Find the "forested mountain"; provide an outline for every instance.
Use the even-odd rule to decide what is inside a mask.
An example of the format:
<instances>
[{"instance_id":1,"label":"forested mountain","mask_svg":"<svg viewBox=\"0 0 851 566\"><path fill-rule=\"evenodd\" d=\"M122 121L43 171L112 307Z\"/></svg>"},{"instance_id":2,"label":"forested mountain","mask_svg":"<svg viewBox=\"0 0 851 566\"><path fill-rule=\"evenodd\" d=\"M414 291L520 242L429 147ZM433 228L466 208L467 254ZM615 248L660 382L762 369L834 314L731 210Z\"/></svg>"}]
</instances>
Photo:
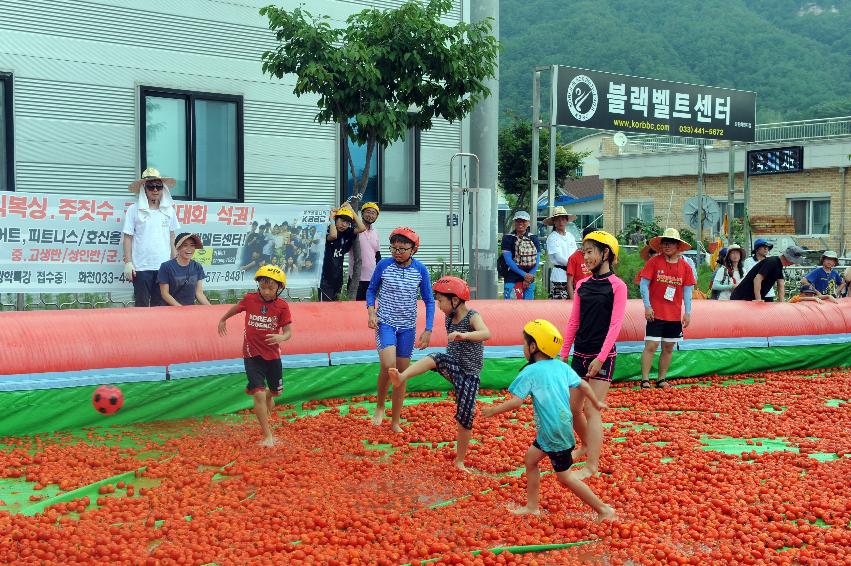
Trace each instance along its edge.
<instances>
[{"instance_id":1,"label":"forested mountain","mask_svg":"<svg viewBox=\"0 0 851 566\"><path fill-rule=\"evenodd\" d=\"M500 0L500 38L504 48L500 64L500 108L525 117L530 116L532 67L557 64L691 83L756 91L758 123L844 115L851 115L851 0L709 0Z\"/></svg>"}]
</instances>

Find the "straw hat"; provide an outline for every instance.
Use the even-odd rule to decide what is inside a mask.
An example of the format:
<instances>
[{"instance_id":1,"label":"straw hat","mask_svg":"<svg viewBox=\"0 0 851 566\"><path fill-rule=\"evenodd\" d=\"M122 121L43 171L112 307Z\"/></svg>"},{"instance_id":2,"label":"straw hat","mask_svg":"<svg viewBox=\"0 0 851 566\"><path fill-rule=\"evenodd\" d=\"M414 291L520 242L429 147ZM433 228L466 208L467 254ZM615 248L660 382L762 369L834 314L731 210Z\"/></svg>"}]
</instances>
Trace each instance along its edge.
<instances>
[{"instance_id":1,"label":"straw hat","mask_svg":"<svg viewBox=\"0 0 851 566\"><path fill-rule=\"evenodd\" d=\"M640 257L645 261L646 261L651 258L650 257L650 252L653 251L657 251L653 249L649 243L642 248L639 252Z\"/></svg>"},{"instance_id":2,"label":"straw hat","mask_svg":"<svg viewBox=\"0 0 851 566\"><path fill-rule=\"evenodd\" d=\"M161 176L160 172L156 168L150 167L142 172L141 178L135 181L128 186L129 192L138 193L147 181L156 180L160 180L163 184L169 188L173 188L176 183L176 179Z\"/></svg>"},{"instance_id":3,"label":"straw hat","mask_svg":"<svg viewBox=\"0 0 851 566\"><path fill-rule=\"evenodd\" d=\"M678 230L673 228L666 228L661 236L656 236L650 240L649 245L658 252L661 253L661 241L664 239L669 239L678 241L678 251L681 252L691 249L691 246L681 238Z\"/></svg>"},{"instance_id":4,"label":"straw hat","mask_svg":"<svg viewBox=\"0 0 851 566\"><path fill-rule=\"evenodd\" d=\"M176 236L175 241L175 248L179 248L184 242L188 240L192 240L195 245L195 249L203 249L203 244L200 237L196 234L190 233L181 233Z\"/></svg>"},{"instance_id":5,"label":"straw hat","mask_svg":"<svg viewBox=\"0 0 851 566\"><path fill-rule=\"evenodd\" d=\"M576 218L576 215L570 214L566 210L563 206L558 206L553 208L551 215L542 221L544 225L548 226L552 226L556 218L563 216L568 217L568 221Z\"/></svg>"}]
</instances>

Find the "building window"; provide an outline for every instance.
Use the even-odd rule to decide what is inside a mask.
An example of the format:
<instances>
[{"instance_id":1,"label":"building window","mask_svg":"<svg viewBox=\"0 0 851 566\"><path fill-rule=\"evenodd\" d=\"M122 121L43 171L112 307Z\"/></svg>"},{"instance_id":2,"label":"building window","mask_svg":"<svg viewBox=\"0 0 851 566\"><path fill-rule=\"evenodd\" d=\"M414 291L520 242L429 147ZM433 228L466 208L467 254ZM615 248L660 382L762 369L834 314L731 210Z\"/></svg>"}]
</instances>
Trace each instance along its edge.
<instances>
[{"instance_id":1,"label":"building window","mask_svg":"<svg viewBox=\"0 0 851 566\"><path fill-rule=\"evenodd\" d=\"M718 200L717 202L721 211L719 219L712 228L714 234L721 234L723 231L723 225L724 217L728 209L726 200ZM737 202L739 201L735 202L734 201L733 214L728 217L728 221L731 225L735 218L736 219L744 219L744 202Z\"/></svg>"},{"instance_id":2,"label":"building window","mask_svg":"<svg viewBox=\"0 0 851 566\"><path fill-rule=\"evenodd\" d=\"M603 218L602 214L578 214L574 224L582 230L586 228L603 229Z\"/></svg>"},{"instance_id":3,"label":"building window","mask_svg":"<svg viewBox=\"0 0 851 566\"><path fill-rule=\"evenodd\" d=\"M411 211L419 210L419 161L420 139L419 132L415 129L410 129L404 140L400 140L385 148L376 147L370 159L369 177L361 202L377 202L383 210ZM355 172L358 178L362 175L366 162L366 147L351 142L340 127L340 203L351 197L354 185L349 161L346 154L346 146L351 154Z\"/></svg>"},{"instance_id":4,"label":"building window","mask_svg":"<svg viewBox=\"0 0 851 566\"><path fill-rule=\"evenodd\" d=\"M643 221L648 222L652 222L654 218L654 206L652 201L647 202L622 203L622 228L627 226L634 219L639 218Z\"/></svg>"},{"instance_id":5,"label":"building window","mask_svg":"<svg viewBox=\"0 0 851 566\"><path fill-rule=\"evenodd\" d=\"M236 96L168 90L142 87L141 92L142 121L141 128L141 149L142 169L155 166L164 176L173 177L178 181L171 193L176 199L243 202L243 98Z\"/></svg>"},{"instance_id":6,"label":"building window","mask_svg":"<svg viewBox=\"0 0 851 566\"><path fill-rule=\"evenodd\" d=\"M14 164L12 110L12 79L11 75L0 73L0 190L14 190Z\"/></svg>"},{"instance_id":7,"label":"building window","mask_svg":"<svg viewBox=\"0 0 851 566\"><path fill-rule=\"evenodd\" d=\"M795 199L789 200L790 213L794 221L796 234L810 236L830 234L830 200L821 198L819 199Z\"/></svg>"}]
</instances>

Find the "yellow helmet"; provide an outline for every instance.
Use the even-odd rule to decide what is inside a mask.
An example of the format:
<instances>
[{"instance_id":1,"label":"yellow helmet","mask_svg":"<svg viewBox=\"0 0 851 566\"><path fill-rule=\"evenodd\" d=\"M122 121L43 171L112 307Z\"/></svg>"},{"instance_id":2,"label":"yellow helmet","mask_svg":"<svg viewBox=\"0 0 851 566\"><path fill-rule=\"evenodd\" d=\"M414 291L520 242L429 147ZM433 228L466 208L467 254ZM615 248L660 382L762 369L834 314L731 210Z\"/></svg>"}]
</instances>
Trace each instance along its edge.
<instances>
[{"instance_id":1,"label":"yellow helmet","mask_svg":"<svg viewBox=\"0 0 851 566\"><path fill-rule=\"evenodd\" d=\"M599 230L595 230L586 235L583 239L583 241L588 240L592 240L603 244L609 247L614 255L617 257L619 253L619 244L616 238L611 234L605 231Z\"/></svg>"},{"instance_id":2,"label":"yellow helmet","mask_svg":"<svg viewBox=\"0 0 851 566\"><path fill-rule=\"evenodd\" d=\"M337 209L334 215L335 219L340 216L347 218L351 221L354 221L355 218L354 213L350 208L346 207L341 207Z\"/></svg>"},{"instance_id":3,"label":"yellow helmet","mask_svg":"<svg viewBox=\"0 0 851 566\"><path fill-rule=\"evenodd\" d=\"M280 268L274 265L264 265L257 270L254 277L255 281L262 277L267 277L281 284L282 288L286 286L286 275Z\"/></svg>"},{"instance_id":4,"label":"yellow helmet","mask_svg":"<svg viewBox=\"0 0 851 566\"><path fill-rule=\"evenodd\" d=\"M377 203L373 202L366 202L361 206L360 210L362 213L365 209L369 208L373 208L376 212L380 214L380 209Z\"/></svg>"},{"instance_id":5,"label":"yellow helmet","mask_svg":"<svg viewBox=\"0 0 851 566\"><path fill-rule=\"evenodd\" d=\"M527 323L524 327L524 332L534 339L539 350L544 354L551 358L557 357L561 350L564 341L562 335L552 323L543 319L536 319Z\"/></svg>"}]
</instances>

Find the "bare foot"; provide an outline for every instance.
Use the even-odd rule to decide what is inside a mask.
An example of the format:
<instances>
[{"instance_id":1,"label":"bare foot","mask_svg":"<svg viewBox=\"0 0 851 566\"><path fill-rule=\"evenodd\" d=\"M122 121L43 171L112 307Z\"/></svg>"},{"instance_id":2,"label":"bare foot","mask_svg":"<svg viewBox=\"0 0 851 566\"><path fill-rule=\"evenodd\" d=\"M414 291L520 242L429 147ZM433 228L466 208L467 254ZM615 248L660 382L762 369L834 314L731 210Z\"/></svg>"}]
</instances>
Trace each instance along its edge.
<instances>
[{"instance_id":1,"label":"bare foot","mask_svg":"<svg viewBox=\"0 0 851 566\"><path fill-rule=\"evenodd\" d=\"M401 427L398 423L395 423L391 425L391 430L396 433L402 433L403 431Z\"/></svg>"},{"instance_id":2,"label":"bare foot","mask_svg":"<svg viewBox=\"0 0 851 566\"><path fill-rule=\"evenodd\" d=\"M274 437L268 437L266 438L265 438L259 442L260 445L266 447L271 447L275 446L276 442Z\"/></svg>"},{"instance_id":3,"label":"bare foot","mask_svg":"<svg viewBox=\"0 0 851 566\"><path fill-rule=\"evenodd\" d=\"M470 473L472 473L465 465L463 461L458 461L456 460L454 466L455 464L455 468L463 472Z\"/></svg>"},{"instance_id":4,"label":"bare foot","mask_svg":"<svg viewBox=\"0 0 851 566\"><path fill-rule=\"evenodd\" d=\"M571 472L571 475L576 479L583 481L588 478L594 475L595 471L591 469L586 465L576 470Z\"/></svg>"},{"instance_id":5,"label":"bare foot","mask_svg":"<svg viewBox=\"0 0 851 566\"><path fill-rule=\"evenodd\" d=\"M391 366L388 370L388 375L394 387L399 387L402 385L403 381L400 376L400 373L397 368Z\"/></svg>"},{"instance_id":6,"label":"bare foot","mask_svg":"<svg viewBox=\"0 0 851 566\"><path fill-rule=\"evenodd\" d=\"M540 508L531 508L527 505L522 507L510 508L511 513L518 515L540 515Z\"/></svg>"},{"instance_id":7,"label":"bare foot","mask_svg":"<svg viewBox=\"0 0 851 566\"><path fill-rule=\"evenodd\" d=\"M587 450L585 446L581 446L574 449L572 453L572 458L574 462L578 461L586 457L587 453Z\"/></svg>"},{"instance_id":8,"label":"bare foot","mask_svg":"<svg viewBox=\"0 0 851 566\"><path fill-rule=\"evenodd\" d=\"M615 510L610 506L606 505L597 515L595 522L600 522L613 521L617 520L617 516Z\"/></svg>"},{"instance_id":9,"label":"bare foot","mask_svg":"<svg viewBox=\"0 0 851 566\"><path fill-rule=\"evenodd\" d=\"M385 415L385 407L376 407L372 419L372 424L375 426L380 426Z\"/></svg>"}]
</instances>

